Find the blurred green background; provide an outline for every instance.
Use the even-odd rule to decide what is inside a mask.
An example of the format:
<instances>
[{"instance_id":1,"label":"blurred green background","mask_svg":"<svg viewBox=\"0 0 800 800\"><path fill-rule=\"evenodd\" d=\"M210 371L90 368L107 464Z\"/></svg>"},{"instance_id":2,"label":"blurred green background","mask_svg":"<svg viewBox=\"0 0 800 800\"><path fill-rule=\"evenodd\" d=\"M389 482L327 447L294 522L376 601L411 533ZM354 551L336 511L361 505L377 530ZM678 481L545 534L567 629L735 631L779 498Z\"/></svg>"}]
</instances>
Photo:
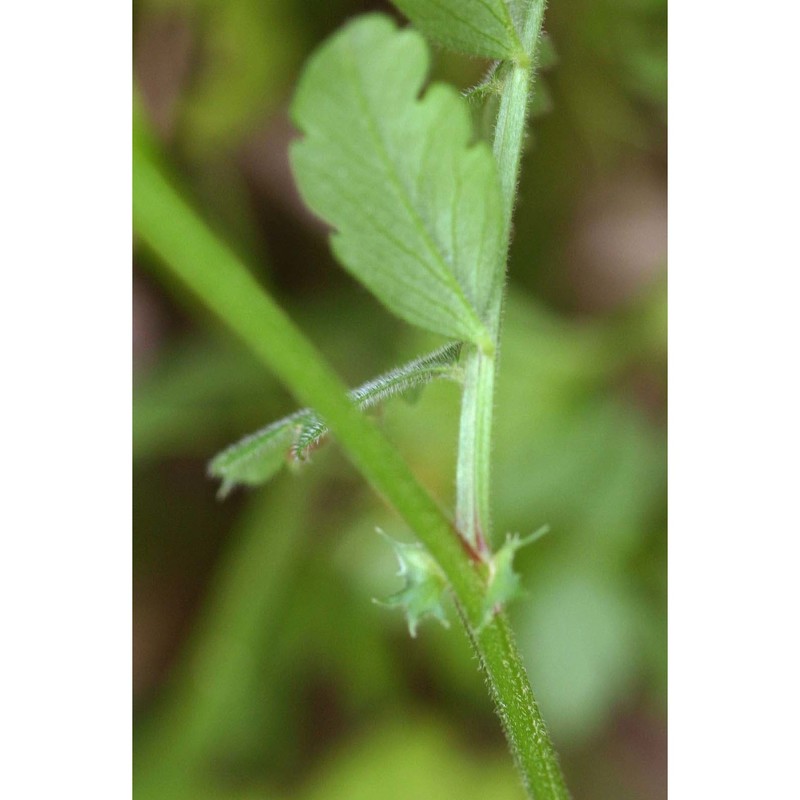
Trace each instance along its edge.
<instances>
[{"instance_id":1,"label":"blurred green background","mask_svg":"<svg viewBox=\"0 0 800 800\"><path fill-rule=\"evenodd\" d=\"M370 493L334 445L322 449L299 476L284 474L260 491L238 492L221 504L204 472L207 460L229 442L294 409L293 401L269 374L134 243L134 783L136 800L227 798L431 798L520 800L523 796L470 648L458 626L423 625L416 640L409 639L402 616L370 602L399 588L393 553L374 528L407 538L400 520ZM497 404L494 485L495 537L550 524L553 533L518 557L528 594L510 609L531 676L576 798L665 798L666 787L666 0L552 0L545 25L552 48L541 73L516 215ZM137 0L134 4L135 117L179 185L213 228L239 253L353 385L441 343L393 319L331 260L323 227L305 211L294 189L286 154L293 133L285 112L300 66L314 47L351 15L390 6L353 0ZM383 427L436 497L452 504L458 405L456 386L431 385L415 404L394 401L381 413ZM487 64L437 52L433 74L466 89L481 77Z\"/></svg>"}]
</instances>

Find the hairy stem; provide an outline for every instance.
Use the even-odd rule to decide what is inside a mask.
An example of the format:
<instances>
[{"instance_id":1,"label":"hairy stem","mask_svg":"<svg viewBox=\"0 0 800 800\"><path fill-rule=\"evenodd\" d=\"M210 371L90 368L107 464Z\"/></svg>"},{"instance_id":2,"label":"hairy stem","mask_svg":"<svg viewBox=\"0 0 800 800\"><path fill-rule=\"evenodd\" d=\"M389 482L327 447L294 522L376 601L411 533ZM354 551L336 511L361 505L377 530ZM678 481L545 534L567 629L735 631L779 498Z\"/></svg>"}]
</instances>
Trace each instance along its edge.
<instances>
[{"instance_id":1,"label":"hairy stem","mask_svg":"<svg viewBox=\"0 0 800 800\"><path fill-rule=\"evenodd\" d=\"M476 648L499 716L514 759L528 794L535 800L569 800L569 794L554 747L534 696L529 679L510 626L504 614L498 614L476 637Z\"/></svg>"},{"instance_id":2,"label":"hairy stem","mask_svg":"<svg viewBox=\"0 0 800 800\"><path fill-rule=\"evenodd\" d=\"M487 324L494 346L494 352L488 355L474 346L468 347L464 355L465 384L462 402L458 455L456 521L460 534L482 555L488 554L491 531L490 497L491 445L495 374L499 350L500 319L507 258L511 235L512 218L519 174L537 45L541 31L546 3L542 0L531 0L527 10L522 38L526 56L521 62L504 65L504 78L493 144L494 155L498 166L504 209L504 246L499 257Z\"/></svg>"},{"instance_id":3,"label":"hairy stem","mask_svg":"<svg viewBox=\"0 0 800 800\"><path fill-rule=\"evenodd\" d=\"M482 557L488 557L491 532L490 493L492 431L495 377L498 355L502 296L522 152L538 42L543 22L545 0L531 0L527 8L522 39L527 57L520 62L506 65L493 145L499 172L504 208L504 243L487 324L495 345L493 354L487 355L474 346L465 352L465 378L460 426L457 472L457 498L456 519L459 532ZM498 614L492 625L481 631L473 640L513 753L529 794L538 800L569 797L558 759L537 704L522 660L505 617ZM511 707L505 703L509 694L516 699Z\"/></svg>"},{"instance_id":4,"label":"hairy stem","mask_svg":"<svg viewBox=\"0 0 800 800\"><path fill-rule=\"evenodd\" d=\"M522 40L528 57L524 62L511 64L503 86L494 137L493 148L498 166L506 216L506 243L510 243L511 222L516 196L526 125L528 109L537 54L537 46L541 33L546 5L545 0L530 0L525 20Z\"/></svg>"},{"instance_id":5,"label":"hairy stem","mask_svg":"<svg viewBox=\"0 0 800 800\"><path fill-rule=\"evenodd\" d=\"M460 420L456 488L456 523L459 533L484 560L489 557L490 524L489 487L493 381L495 362L494 356L487 356L475 346L468 346L465 350L464 363L464 385Z\"/></svg>"}]
</instances>

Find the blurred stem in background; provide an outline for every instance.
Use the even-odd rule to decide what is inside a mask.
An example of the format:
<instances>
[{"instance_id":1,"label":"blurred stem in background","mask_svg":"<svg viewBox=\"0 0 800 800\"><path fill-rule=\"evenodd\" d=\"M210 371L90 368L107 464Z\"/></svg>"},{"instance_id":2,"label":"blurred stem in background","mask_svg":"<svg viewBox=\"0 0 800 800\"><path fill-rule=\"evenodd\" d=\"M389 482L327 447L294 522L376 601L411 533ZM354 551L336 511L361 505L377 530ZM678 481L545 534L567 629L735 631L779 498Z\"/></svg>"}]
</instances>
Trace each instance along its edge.
<instances>
[{"instance_id":1,"label":"blurred stem in background","mask_svg":"<svg viewBox=\"0 0 800 800\"><path fill-rule=\"evenodd\" d=\"M256 665L254 660L260 641L274 640L270 650L275 652L284 633L283 621L296 566L307 541L309 495L313 495L314 477L301 481L285 475L276 485L258 493L240 522L222 564L218 565L204 608L195 622L194 632L172 677L164 702L148 725L138 733L134 769L134 788L141 798L193 798L210 791L204 771L225 728L231 724L231 711L241 707L242 693L249 691ZM259 702L269 702L271 682L262 674L266 690L259 694Z\"/></svg>"}]
</instances>

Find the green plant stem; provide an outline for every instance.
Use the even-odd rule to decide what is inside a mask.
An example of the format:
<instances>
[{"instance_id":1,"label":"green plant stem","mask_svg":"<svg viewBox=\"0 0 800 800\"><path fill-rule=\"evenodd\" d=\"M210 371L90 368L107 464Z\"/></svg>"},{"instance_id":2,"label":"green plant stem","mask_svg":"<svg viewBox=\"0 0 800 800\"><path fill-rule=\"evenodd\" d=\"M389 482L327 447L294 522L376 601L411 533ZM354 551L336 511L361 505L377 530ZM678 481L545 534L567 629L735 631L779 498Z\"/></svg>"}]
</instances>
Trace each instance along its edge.
<instances>
[{"instance_id":1,"label":"green plant stem","mask_svg":"<svg viewBox=\"0 0 800 800\"><path fill-rule=\"evenodd\" d=\"M489 543L491 534L489 497L490 485L491 428L492 420L491 406L493 393L495 361L495 356L487 356L477 347L471 345L464 348L464 382L459 429L459 437L456 482L456 525L460 534L483 560L488 560L490 553Z\"/></svg>"},{"instance_id":2,"label":"green plant stem","mask_svg":"<svg viewBox=\"0 0 800 800\"><path fill-rule=\"evenodd\" d=\"M544 18L545 0L531 0L527 9L522 40L527 59L507 65L494 136L493 148L499 171L504 208L504 243L487 324L495 346L493 354L487 355L475 347L466 348L464 364L465 378L459 436L456 519L459 531L483 558L488 557L491 532L490 491L492 431L495 375L499 353L499 340L502 297L520 167L538 43ZM530 795L535 798L568 798L569 794L551 740L535 699L525 668L504 615L496 615L492 625L481 631L473 641L487 675L487 680L518 766ZM516 697L513 710L504 705L508 695Z\"/></svg>"},{"instance_id":3,"label":"green plant stem","mask_svg":"<svg viewBox=\"0 0 800 800\"><path fill-rule=\"evenodd\" d=\"M537 703L523 662L505 613L495 614L491 623L478 633L475 647L487 678L487 682L513 756L528 794L535 800L569 800L570 796L562 773L557 755ZM514 698L510 705L509 698Z\"/></svg>"},{"instance_id":4,"label":"green plant stem","mask_svg":"<svg viewBox=\"0 0 800 800\"><path fill-rule=\"evenodd\" d=\"M164 701L134 750L133 776L136 796L158 800L181 800L198 797L198 782L207 780L201 769L212 751L212 747L254 670L253 641L280 638L282 613L287 601L287 587L306 542L304 536L307 521L301 499L309 493L309 486L284 476L284 484L255 498L243 516L230 547L216 571L207 599Z\"/></svg>"},{"instance_id":5,"label":"green plant stem","mask_svg":"<svg viewBox=\"0 0 800 800\"><path fill-rule=\"evenodd\" d=\"M502 194L505 205L505 239L507 245L510 241L511 223L517 190L526 126L528 107L532 96L531 91L537 54L536 49L541 33L546 5L545 0L529 0L522 38L524 48L529 57L523 62L511 64L503 84L493 143L493 150L498 165Z\"/></svg>"},{"instance_id":6,"label":"green plant stem","mask_svg":"<svg viewBox=\"0 0 800 800\"><path fill-rule=\"evenodd\" d=\"M493 143L493 150L498 167L504 208L504 245L499 256L493 293L486 323L494 345L494 353L487 354L473 346L465 347L464 360L465 379L460 423L457 477L456 524L461 535L484 557L488 556L491 537L490 487L491 467L491 451L495 376L499 354L499 338L503 288L512 227L512 220L526 127L527 111L530 99L537 44L541 33L546 3L542 0L531 0L528 6L522 38L526 57L518 63L505 64L500 102Z\"/></svg>"}]
</instances>

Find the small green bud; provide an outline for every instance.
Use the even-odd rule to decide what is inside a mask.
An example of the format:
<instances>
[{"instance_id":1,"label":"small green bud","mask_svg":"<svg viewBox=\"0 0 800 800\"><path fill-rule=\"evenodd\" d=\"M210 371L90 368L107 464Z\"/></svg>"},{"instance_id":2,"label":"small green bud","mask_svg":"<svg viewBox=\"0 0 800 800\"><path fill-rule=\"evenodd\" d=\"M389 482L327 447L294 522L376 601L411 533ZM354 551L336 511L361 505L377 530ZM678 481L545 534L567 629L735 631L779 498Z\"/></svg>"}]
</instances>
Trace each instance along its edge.
<instances>
[{"instance_id":1,"label":"small green bud","mask_svg":"<svg viewBox=\"0 0 800 800\"><path fill-rule=\"evenodd\" d=\"M409 544L396 541L379 529L376 531L387 539L394 549L399 563L398 575L407 579L404 588L384 601L373 601L387 607L401 607L406 615L410 635L415 638L418 625L421 619L427 616L432 616L439 620L445 627L449 627L443 603L448 586L446 577L438 565L425 548L418 544Z\"/></svg>"},{"instance_id":2,"label":"small green bud","mask_svg":"<svg viewBox=\"0 0 800 800\"><path fill-rule=\"evenodd\" d=\"M508 535L504 544L494 555L489 562L489 576L487 590L484 600L483 617L481 623L481 628L490 622L494 614L499 612L503 607L523 593L520 577L513 569L513 562L516 552L520 549L536 541L549 531L549 526L544 526L522 540L517 533Z\"/></svg>"}]
</instances>

